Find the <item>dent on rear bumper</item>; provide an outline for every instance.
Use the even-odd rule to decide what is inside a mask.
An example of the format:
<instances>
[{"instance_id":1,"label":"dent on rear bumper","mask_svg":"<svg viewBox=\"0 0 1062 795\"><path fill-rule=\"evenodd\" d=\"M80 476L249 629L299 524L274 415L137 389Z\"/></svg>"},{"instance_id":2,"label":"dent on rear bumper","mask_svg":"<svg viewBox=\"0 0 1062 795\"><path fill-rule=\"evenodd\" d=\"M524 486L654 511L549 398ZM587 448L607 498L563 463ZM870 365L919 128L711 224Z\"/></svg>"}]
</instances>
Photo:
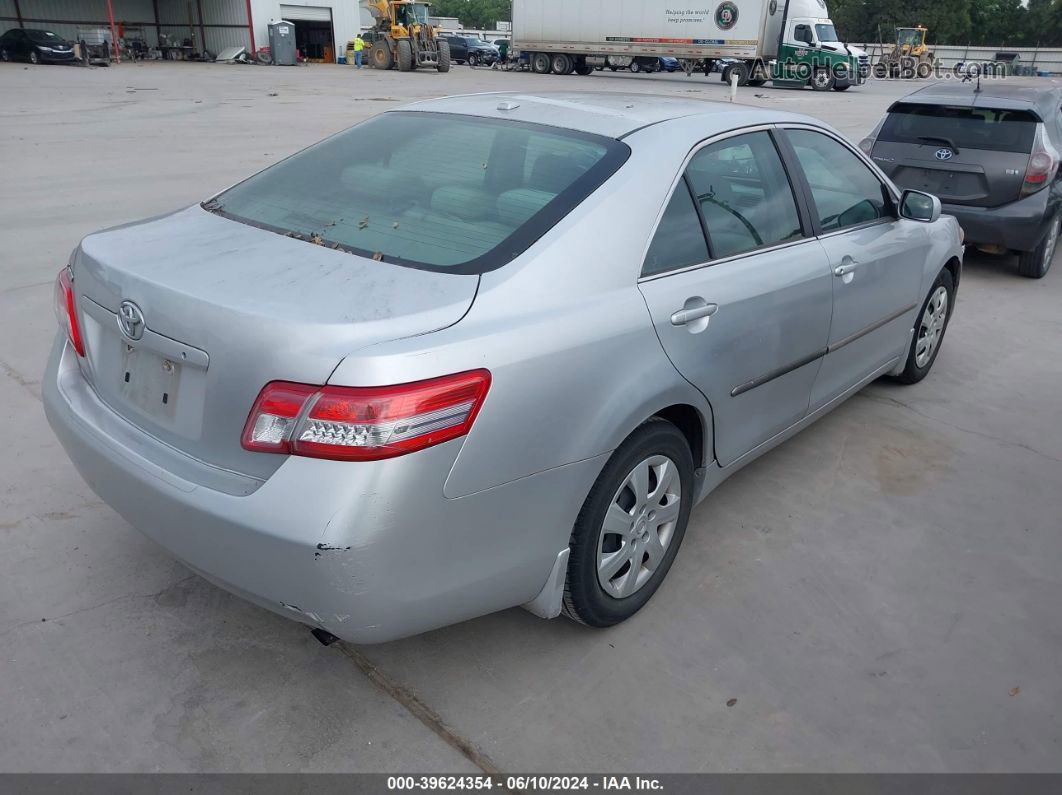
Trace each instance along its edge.
<instances>
[{"instance_id":1,"label":"dent on rear bumper","mask_svg":"<svg viewBox=\"0 0 1062 795\"><path fill-rule=\"evenodd\" d=\"M161 478L155 465L144 456L101 432L97 412L108 412L81 375L69 347L61 340L54 348L44 380L44 402L48 419L75 466L95 492L136 528L215 583L273 611L322 628L351 642L374 643L410 635L528 602L540 592L561 549L565 547L580 506L606 456L561 467L465 497L445 499L442 487L463 441L458 440L404 457L366 464L290 457L258 490L240 497L167 474ZM76 391L79 412L70 404Z\"/></svg>"}]
</instances>

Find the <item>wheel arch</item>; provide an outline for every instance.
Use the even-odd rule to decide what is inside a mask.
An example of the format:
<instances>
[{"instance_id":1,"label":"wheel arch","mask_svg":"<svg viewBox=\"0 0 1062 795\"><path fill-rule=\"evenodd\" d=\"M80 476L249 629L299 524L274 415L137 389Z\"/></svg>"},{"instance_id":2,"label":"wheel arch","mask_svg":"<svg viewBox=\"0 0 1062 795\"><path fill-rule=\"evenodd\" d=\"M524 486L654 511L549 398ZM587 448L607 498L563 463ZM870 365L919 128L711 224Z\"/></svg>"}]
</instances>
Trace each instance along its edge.
<instances>
[{"instance_id":1,"label":"wheel arch","mask_svg":"<svg viewBox=\"0 0 1062 795\"><path fill-rule=\"evenodd\" d=\"M700 410L687 403L670 405L655 412L652 416L665 420L676 426L687 440L696 466L700 468L707 466L711 447L708 443L710 436L709 426Z\"/></svg>"}]
</instances>

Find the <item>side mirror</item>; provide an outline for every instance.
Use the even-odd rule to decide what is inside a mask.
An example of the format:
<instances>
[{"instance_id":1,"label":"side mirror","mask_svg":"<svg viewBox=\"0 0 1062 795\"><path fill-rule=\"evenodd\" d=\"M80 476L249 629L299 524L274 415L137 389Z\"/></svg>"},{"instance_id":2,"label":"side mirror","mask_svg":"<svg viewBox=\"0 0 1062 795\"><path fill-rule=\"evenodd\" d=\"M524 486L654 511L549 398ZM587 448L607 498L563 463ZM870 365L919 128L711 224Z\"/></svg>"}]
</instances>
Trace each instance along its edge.
<instances>
[{"instance_id":1,"label":"side mirror","mask_svg":"<svg viewBox=\"0 0 1062 795\"><path fill-rule=\"evenodd\" d=\"M900 213L902 217L917 221L929 223L936 221L941 215L942 210L939 198L930 194L913 190L905 190L901 196L900 207Z\"/></svg>"}]
</instances>

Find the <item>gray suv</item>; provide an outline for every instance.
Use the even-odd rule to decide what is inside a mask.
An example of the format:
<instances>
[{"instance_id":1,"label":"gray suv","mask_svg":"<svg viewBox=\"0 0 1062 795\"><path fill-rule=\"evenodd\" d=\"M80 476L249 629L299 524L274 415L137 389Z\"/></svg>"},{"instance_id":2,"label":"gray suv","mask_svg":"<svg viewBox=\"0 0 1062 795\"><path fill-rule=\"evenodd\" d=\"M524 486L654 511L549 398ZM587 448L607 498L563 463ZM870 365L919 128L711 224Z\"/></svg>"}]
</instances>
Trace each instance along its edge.
<instances>
[{"instance_id":1,"label":"gray suv","mask_svg":"<svg viewBox=\"0 0 1062 795\"><path fill-rule=\"evenodd\" d=\"M1062 150L1062 86L1056 84L941 82L915 92L894 103L873 132L859 144L898 186L936 194L943 203L943 211L956 217L965 231L967 243L992 253L1018 252L1020 274L1034 279L1045 276L1056 250L1062 218L1062 170L1058 167Z\"/></svg>"}]
</instances>

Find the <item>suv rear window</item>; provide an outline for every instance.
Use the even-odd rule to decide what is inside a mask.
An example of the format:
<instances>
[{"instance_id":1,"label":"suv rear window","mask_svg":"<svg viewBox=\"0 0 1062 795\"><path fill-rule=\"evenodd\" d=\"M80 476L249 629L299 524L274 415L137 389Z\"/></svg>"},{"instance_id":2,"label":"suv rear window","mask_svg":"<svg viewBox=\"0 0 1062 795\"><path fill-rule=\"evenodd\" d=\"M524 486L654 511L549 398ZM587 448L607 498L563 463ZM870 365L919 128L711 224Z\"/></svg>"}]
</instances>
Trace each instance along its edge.
<instances>
[{"instance_id":1,"label":"suv rear window","mask_svg":"<svg viewBox=\"0 0 1062 795\"><path fill-rule=\"evenodd\" d=\"M271 167L203 204L204 208L220 215L301 239L399 265L459 273L481 273L502 266L524 251L610 177L629 158L630 148L617 140L548 126L470 116L422 112L388 112L326 140Z\"/></svg>"},{"instance_id":2,"label":"suv rear window","mask_svg":"<svg viewBox=\"0 0 1062 795\"><path fill-rule=\"evenodd\" d=\"M878 138L883 141L939 146L949 142L960 150L964 148L1028 154L1031 150L1038 118L1030 112L1019 110L907 103L898 103L890 109Z\"/></svg>"}]
</instances>

